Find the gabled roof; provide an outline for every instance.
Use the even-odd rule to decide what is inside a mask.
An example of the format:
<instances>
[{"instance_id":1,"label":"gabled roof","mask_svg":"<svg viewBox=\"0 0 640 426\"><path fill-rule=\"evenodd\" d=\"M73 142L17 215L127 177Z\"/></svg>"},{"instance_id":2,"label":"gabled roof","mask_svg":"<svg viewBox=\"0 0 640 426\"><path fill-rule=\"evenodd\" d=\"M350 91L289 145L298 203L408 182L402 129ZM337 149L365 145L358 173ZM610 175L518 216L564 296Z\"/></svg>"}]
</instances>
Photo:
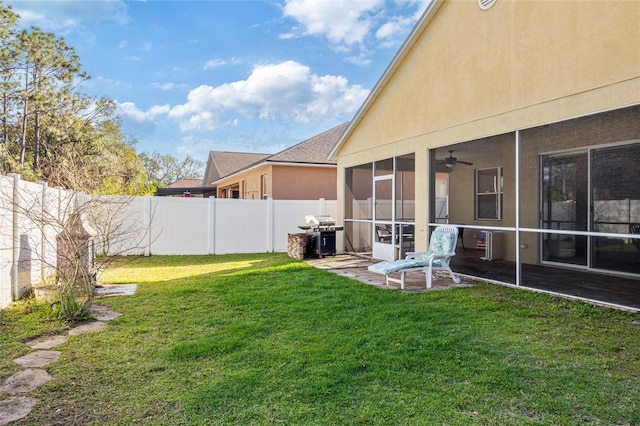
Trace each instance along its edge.
<instances>
[{"instance_id":1,"label":"gabled roof","mask_svg":"<svg viewBox=\"0 0 640 426\"><path fill-rule=\"evenodd\" d=\"M297 144L271 156L266 159L267 162L281 162L302 163L325 164L335 164L335 160L329 160L328 156L333 146L348 126L349 122L345 122L335 127Z\"/></svg>"},{"instance_id":2,"label":"gabled roof","mask_svg":"<svg viewBox=\"0 0 640 426\"><path fill-rule=\"evenodd\" d=\"M336 162L328 158L329 153L350 122L346 122L284 150L272 155L264 155L264 157L252 163L238 169L226 175L211 181L214 182L221 179L253 168L265 164L271 164L276 163L281 164L304 165L335 166Z\"/></svg>"},{"instance_id":3,"label":"gabled roof","mask_svg":"<svg viewBox=\"0 0 640 426\"><path fill-rule=\"evenodd\" d=\"M255 153L234 152L218 151L210 151L205 172L203 185L207 186L213 182L231 174L252 164L267 158L271 154Z\"/></svg>"},{"instance_id":4,"label":"gabled roof","mask_svg":"<svg viewBox=\"0 0 640 426\"><path fill-rule=\"evenodd\" d=\"M436 14L441 5L446 0L431 0L424 13L414 27L412 31L398 51L362 105L356 113L355 117L350 123L348 127L334 145L327 156L331 159L335 159L335 154L342 146L344 142L351 134L353 130L359 123L363 117L391 79L428 25Z\"/></svg>"}]
</instances>

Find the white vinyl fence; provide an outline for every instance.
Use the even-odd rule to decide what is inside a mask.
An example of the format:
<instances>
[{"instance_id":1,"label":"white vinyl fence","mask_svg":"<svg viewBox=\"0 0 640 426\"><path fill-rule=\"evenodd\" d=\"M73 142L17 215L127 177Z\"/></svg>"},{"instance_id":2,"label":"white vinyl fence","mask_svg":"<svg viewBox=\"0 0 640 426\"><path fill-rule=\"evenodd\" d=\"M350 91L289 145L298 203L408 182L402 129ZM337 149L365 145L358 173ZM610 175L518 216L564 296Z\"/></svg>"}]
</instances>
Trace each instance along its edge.
<instances>
[{"instance_id":1,"label":"white vinyl fence","mask_svg":"<svg viewBox=\"0 0 640 426\"><path fill-rule=\"evenodd\" d=\"M289 233L302 233L298 226L305 224L305 214L325 214L336 218L338 203L334 200L255 200L158 197L91 197L24 181L18 175L0 176L0 309L29 292L32 286L46 280L55 270L57 256L56 238L70 214L81 213L86 230L95 235L97 253L133 255L175 255L286 252ZM343 252L343 238L337 237L337 252Z\"/></svg>"}]
</instances>

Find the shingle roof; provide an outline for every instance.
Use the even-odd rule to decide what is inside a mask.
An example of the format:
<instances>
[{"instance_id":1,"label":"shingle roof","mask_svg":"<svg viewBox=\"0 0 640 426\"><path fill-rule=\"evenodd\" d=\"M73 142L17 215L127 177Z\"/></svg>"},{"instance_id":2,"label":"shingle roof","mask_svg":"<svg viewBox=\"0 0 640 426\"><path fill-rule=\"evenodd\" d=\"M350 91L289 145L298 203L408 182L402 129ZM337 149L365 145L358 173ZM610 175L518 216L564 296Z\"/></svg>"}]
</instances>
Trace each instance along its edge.
<instances>
[{"instance_id":1,"label":"shingle roof","mask_svg":"<svg viewBox=\"0 0 640 426\"><path fill-rule=\"evenodd\" d=\"M312 164L336 164L336 162L328 159L329 153L347 127L350 122L346 122L308 139L291 147L277 153L267 158L266 162L314 163Z\"/></svg>"},{"instance_id":2,"label":"shingle roof","mask_svg":"<svg viewBox=\"0 0 640 426\"><path fill-rule=\"evenodd\" d=\"M220 168L224 166L226 170L219 170L220 175L214 175L207 164L207 171L204 179L210 182L214 182L228 176L262 164L274 163L314 164L331 165L335 165L336 161L327 159L329 153L349 124L349 122L345 122L335 127L308 139L284 150L272 155L266 154L253 154L213 151L210 152L209 162ZM243 161L248 161L251 157L255 160L240 166Z\"/></svg>"},{"instance_id":3,"label":"shingle roof","mask_svg":"<svg viewBox=\"0 0 640 426\"><path fill-rule=\"evenodd\" d=\"M179 179L173 183L168 186L170 188L188 188L199 187L203 184L201 179Z\"/></svg>"},{"instance_id":4,"label":"shingle roof","mask_svg":"<svg viewBox=\"0 0 640 426\"><path fill-rule=\"evenodd\" d=\"M255 153L229 152L223 151L210 151L210 161L213 169L208 177L211 181L217 180L259 161L263 160L269 156L269 154Z\"/></svg>"}]
</instances>

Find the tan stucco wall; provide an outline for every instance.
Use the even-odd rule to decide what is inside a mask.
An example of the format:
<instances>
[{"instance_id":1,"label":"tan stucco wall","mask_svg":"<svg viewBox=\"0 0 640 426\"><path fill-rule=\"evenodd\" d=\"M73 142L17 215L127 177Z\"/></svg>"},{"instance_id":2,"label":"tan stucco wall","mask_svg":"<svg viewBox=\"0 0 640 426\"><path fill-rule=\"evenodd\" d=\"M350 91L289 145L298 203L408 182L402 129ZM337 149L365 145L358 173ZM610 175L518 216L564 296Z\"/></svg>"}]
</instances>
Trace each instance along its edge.
<instances>
[{"instance_id":1,"label":"tan stucco wall","mask_svg":"<svg viewBox=\"0 0 640 426\"><path fill-rule=\"evenodd\" d=\"M638 103L640 99L640 1L517 1L499 0L487 11L480 10L476 1L445 1L378 96L353 125L352 132L336 152L338 163L338 200L342 203L344 196L344 168L384 158L416 152L416 186L425 190L416 190L416 249L426 249L427 185L427 149L496 135Z\"/></svg>"},{"instance_id":2,"label":"tan stucco wall","mask_svg":"<svg viewBox=\"0 0 640 426\"><path fill-rule=\"evenodd\" d=\"M219 180L217 184L218 197L220 197L224 188L233 185L239 185L240 191L240 199L243 195L242 182L246 179L247 185L248 199L262 199L262 193L261 180L262 175L267 174L267 193L269 198L272 198L271 170L272 166L267 164L232 176L228 178Z\"/></svg>"},{"instance_id":3,"label":"tan stucco wall","mask_svg":"<svg viewBox=\"0 0 640 426\"><path fill-rule=\"evenodd\" d=\"M335 201L337 184L336 167L318 167L297 165L295 166L266 164L218 181L218 197L220 197L225 188L235 185L239 186L241 199L243 195L242 182L246 180L249 199L260 199L262 195L261 189L262 175L267 175L267 194L269 198L281 200L316 200L322 198Z\"/></svg>"},{"instance_id":4,"label":"tan stucco wall","mask_svg":"<svg viewBox=\"0 0 640 426\"><path fill-rule=\"evenodd\" d=\"M316 200L322 198L329 200L335 200L337 180L336 175L336 167L315 167L293 166L274 166L272 173L273 198L283 200Z\"/></svg>"}]
</instances>

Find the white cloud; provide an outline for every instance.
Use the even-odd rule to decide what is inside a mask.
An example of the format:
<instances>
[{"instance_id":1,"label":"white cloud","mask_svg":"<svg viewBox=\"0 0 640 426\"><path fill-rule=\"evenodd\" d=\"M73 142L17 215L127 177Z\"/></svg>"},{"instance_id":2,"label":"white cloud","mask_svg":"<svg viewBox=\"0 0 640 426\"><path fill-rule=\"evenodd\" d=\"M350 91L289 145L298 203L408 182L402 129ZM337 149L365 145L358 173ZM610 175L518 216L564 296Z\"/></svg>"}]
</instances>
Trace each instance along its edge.
<instances>
[{"instance_id":1,"label":"white cloud","mask_svg":"<svg viewBox=\"0 0 640 426\"><path fill-rule=\"evenodd\" d=\"M177 87L177 85L176 84L171 82L165 83L159 83L155 82L157 83L152 83L151 87L164 91L171 90Z\"/></svg>"},{"instance_id":2,"label":"white cloud","mask_svg":"<svg viewBox=\"0 0 640 426\"><path fill-rule=\"evenodd\" d=\"M212 69L216 69L224 66L231 65L237 65L241 63L241 60L235 57L234 57L229 60L218 59L214 59L207 61L203 67L204 70Z\"/></svg>"},{"instance_id":3,"label":"white cloud","mask_svg":"<svg viewBox=\"0 0 640 426\"><path fill-rule=\"evenodd\" d=\"M382 0L366 0L361 1L343 0L329 1L307 0L288 0L283 8L283 14L287 17L293 18L300 24L300 28L294 29L293 34L323 36L335 45L350 46L364 42L365 37L370 33L373 25L374 14L380 11L384 4ZM290 33L283 36L290 37L294 35Z\"/></svg>"},{"instance_id":4,"label":"white cloud","mask_svg":"<svg viewBox=\"0 0 640 426\"><path fill-rule=\"evenodd\" d=\"M226 65L228 63L227 62L221 59L214 59L207 61L203 67L204 70L213 69L219 68Z\"/></svg>"},{"instance_id":5,"label":"white cloud","mask_svg":"<svg viewBox=\"0 0 640 426\"><path fill-rule=\"evenodd\" d=\"M168 114L170 110L170 105L155 105L145 111L138 109L134 103L130 102L118 103L118 109L122 116L138 123L153 122L158 115Z\"/></svg>"},{"instance_id":6,"label":"white cloud","mask_svg":"<svg viewBox=\"0 0 640 426\"><path fill-rule=\"evenodd\" d=\"M332 119L340 116L353 114L370 92L359 85L350 85L345 77L328 75L322 77L312 73L309 68L294 61L257 66L246 80L227 83L214 87L206 85L200 86L190 92L186 103L172 107L169 116L181 120L182 131L199 130L211 130L227 124L233 125L235 118L227 116L239 115L266 120L281 119L302 122L324 119Z\"/></svg>"},{"instance_id":7,"label":"white cloud","mask_svg":"<svg viewBox=\"0 0 640 426\"><path fill-rule=\"evenodd\" d=\"M378 48L396 48L407 35L432 0L287 0L282 8L283 17L296 21L295 26L288 31L280 34L279 39L288 39L305 36L324 37L336 53L345 54L345 60L360 66L370 65L372 56Z\"/></svg>"},{"instance_id":8,"label":"white cloud","mask_svg":"<svg viewBox=\"0 0 640 426\"><path fill-rule=\"evenodd\" d=\"M76 27L89 23L104 21L112 21L122 24L129 22L129 18L126 3L122 0L104 0L82 1L71 0L41 1L5 0L5 4L12 6L14 12L20 15L19 25L26 27L35 26L47 31L58 31Z\"/></svg>"}]
</instances>

